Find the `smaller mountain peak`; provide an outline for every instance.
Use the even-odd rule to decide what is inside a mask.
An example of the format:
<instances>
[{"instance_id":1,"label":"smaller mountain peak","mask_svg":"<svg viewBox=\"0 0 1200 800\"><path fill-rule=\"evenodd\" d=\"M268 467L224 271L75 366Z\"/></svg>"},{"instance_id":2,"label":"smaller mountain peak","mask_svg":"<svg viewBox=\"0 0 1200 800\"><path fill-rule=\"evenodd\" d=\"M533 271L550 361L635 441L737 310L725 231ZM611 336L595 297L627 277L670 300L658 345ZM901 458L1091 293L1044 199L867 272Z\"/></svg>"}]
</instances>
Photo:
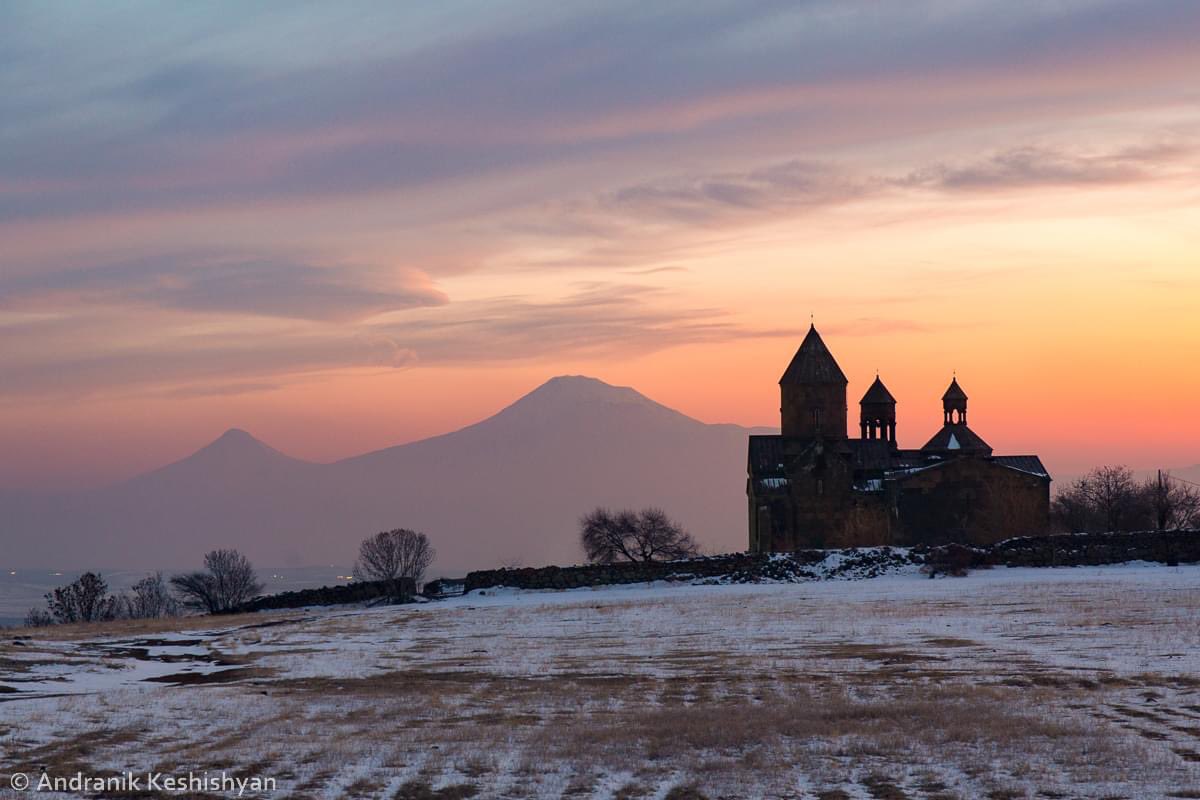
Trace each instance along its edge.
<instances>
[{"instance_id":1,"label":"smaller mountain peak","mask_svg":"<svg viewBox=\"0 0 1200 800\"><path fill-rule=\"evenodd\" d=\"M247 431L239 428L230 428L203 449L205 451L239 451L271 449Z\"/></svg>"}]
</instances>

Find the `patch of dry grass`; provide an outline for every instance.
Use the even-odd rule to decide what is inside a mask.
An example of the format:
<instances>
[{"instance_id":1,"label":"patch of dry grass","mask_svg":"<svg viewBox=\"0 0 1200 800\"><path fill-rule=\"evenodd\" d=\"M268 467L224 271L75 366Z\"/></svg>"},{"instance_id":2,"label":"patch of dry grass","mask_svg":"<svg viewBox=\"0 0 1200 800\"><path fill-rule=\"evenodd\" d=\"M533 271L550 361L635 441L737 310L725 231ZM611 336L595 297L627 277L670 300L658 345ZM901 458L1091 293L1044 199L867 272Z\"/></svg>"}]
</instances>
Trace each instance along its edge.
<instances>
[{"instance_id":1,"label":"patch of dry grass","mask_svg":"<svg viewBox=\"0 0 1200 800\"><path fill-rule=\"evenodd\" d=\"M167 711L149 708L124 712L135 724L111 725L101 709L62 702L76 728L60 742L19 744L9 765L44 757L69 765L129 764L140 750L163 769L187 765L271 772L286 780L288 796L396 797L402 800L445 800L502 793L515 797L652 797L793 796L799 783L824 800L865 796L884 800L1078 796L1062 787L1170 785L1180 798L1200 785L1200 679L1184 672L1097 669L1090 635L1130 624L1117 643L1136 652L1159 653L1164 621L1196 603L1200 593L1186 593L1178 608L1153 612L1162 595L1152 587L1112 609L1087 605L1078 585L1062 589L1064 604L1022 587L973 602L930 598L848 601L838 607L789 587L767 601L709 594L701 606L675 596L546 606L398 609L385 613L201 618L105 631L102 635L148 636L168 630L223 630L207 640L239 680L151 689L211 725L171 729ZM1087 614L1088 624L1057 626L1067 613ZM971 625L951 628L945 621L966 618ZM354 640L342 655L337 640Z\"/></svg>"}]
</instances>

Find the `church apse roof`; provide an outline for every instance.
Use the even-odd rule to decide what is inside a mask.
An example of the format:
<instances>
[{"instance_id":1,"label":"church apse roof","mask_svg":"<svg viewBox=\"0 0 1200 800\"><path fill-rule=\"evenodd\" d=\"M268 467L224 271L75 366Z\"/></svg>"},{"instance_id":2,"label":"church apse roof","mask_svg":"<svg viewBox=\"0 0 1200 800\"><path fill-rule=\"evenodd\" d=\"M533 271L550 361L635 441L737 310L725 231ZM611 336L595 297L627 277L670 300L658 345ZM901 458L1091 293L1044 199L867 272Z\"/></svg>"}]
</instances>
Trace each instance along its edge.
<instances>
[{"instance_id":1,"label":"church apse roof","mask_svg":"<svg viewBox=\"0 0 1200 800\"><path fill-rule=\"evenodd\" d=\"M808 332L780 380L780 384L790 383L795 384L847 384L848 380L816 330L812 324Z\"/></svg>"},{"instance_id":2,"label":"church apse roof","mask_svg":"<svg viewBox=\"0 0 1200 800\"><path fill-rule=\"evenodd\" d=\"M1050 475L1038 456L1034 455L1016 455L1014 456L994 456L991 460L995 463L1016 470L1049 479Z\"/></svg>"},{"instance_id":3,"label":"church apse roof","mask_svg":"<svg viewBox=\"0 0 1200 800\"><path fill-rule=\"evenodd\" d=\"M947 423L920 449L925 452L944 452L960 454L991 454L992 448L977 434L964 424Z\"/></svg>"}]
</instances>

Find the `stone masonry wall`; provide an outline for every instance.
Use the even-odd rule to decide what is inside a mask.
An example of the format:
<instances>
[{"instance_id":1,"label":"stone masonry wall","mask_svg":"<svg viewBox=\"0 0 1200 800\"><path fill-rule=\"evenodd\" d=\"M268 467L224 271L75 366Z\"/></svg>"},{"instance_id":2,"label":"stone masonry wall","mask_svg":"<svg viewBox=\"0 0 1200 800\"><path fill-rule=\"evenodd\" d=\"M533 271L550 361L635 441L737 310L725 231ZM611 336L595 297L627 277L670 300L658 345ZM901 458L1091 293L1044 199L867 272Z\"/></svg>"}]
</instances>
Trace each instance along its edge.
<instances>
[{"instance_id":1,"label":"stone masonry wall","mask_svg":"<svg viewBox=\"0 0 1200 800\"><path fill-rule=\"evenodd\" d=\"M734 582L753 582L761 580L811 580L815 575L808 568L823 561L833 553L853 557L869 576L872 561L881 569L901 564L924 564L944 558L948 547L963 549L959 544L934 547L917 547L907 551L885 548L835 551L805 550L776 555L739 553L668 562L486 570L467 574L466 591L498 587L529 589L560 589L668 580L686 581L704 578L724 578ZM985 547L970 548L972 566L1048 567L1053 566L1090 566L1141 560L1166 564L1200 563L1200 530L1185 531L1090 534L1067 534L1013 538Z\"/></svg>"}]
</instances>

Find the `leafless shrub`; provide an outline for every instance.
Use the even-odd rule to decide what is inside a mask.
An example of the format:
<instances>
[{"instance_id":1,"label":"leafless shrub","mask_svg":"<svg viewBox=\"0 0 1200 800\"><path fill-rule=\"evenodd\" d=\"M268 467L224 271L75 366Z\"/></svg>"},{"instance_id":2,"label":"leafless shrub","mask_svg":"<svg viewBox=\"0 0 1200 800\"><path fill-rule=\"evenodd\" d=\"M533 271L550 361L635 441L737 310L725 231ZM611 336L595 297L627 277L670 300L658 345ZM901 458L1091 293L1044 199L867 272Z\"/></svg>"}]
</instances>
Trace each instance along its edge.
<instances>
[{"instance_id":1,"label":"leafless shrub","mask_svg":"<svg viewBox=\"0 0 1200 800\"><path fill-rule=\"evenodd\" d=\"M392 586L391 593L393 597L400 595L400 579L411 578L415 586L420 584L436 553L426 534L402 528L377 533L361 542L354 574L361 579L389 582Z\"/></svg>"},{"instance_id":2,"label":"leafless shrub","mask_svg":"<svg viewBox=\"0 0 1200 800\"><path fill-rule=\"evenodd\" d=\"M115 618L118 604L115 598L107 595L108 585L98 573L86 572L70 584L55 589L45 596L48 603L49 614L55 622L65 624L81 622L91 622Z\"/></svg>"},{"instance_id":3,"label":"leafless shrub","mask_svg":"<svg viewBox=\"0 0 1200 800\"><path fill-rule=\"evenodd\" d=\"M233 549L221 549L206 553L204 560L207 571L175 575L170 580L171 585L180 596L185 606L213 613L227 611L251 599L262 591L262 584L258 581L252 566L245 556Z\"/></svg>"},{"instance_id":4,"label":"leafless shrub","mask_svg":"<svg viewBox=\"0 0 1200 800\"><path fill-rule=\"evenodd\" d=\"M176 616L179 610L179 603L171 594L160 572L137 581L122 598L124 617L131 619L146 619Z\"/></svg>"},{"instance_id":5,"label":"leafless shrub","mask_svg":"<svg viewBox=\"0 0 1200 800\"><path fill-rule=\"evenodd\" d=\"M1061 526L1072 532L1087 531L1129 531L1146 527L1149 521L1149 510L1144 493L1127 466L1100 466L1072 483L1056 496L1052 511Z\"/></svg>"},{"instance_id":6,"label":"leafless shrub","mask_svg":"<svg viewBox=\"0 0 1200 800\"><path fill-rule=\"evenodd\" d=\"M1200 491L1190 486L1174 481L1169 474L1160 471L1156 476L1147 480L1141 487L1153 516L1153 521L1158 531L1189 528L1200 522Z\"/></svg>"},{"instance_id":7,"label":"leafless shrub","mask_svg":"<svg viewBox=\"0 0 1200 800\"><path fill-rule=\"evenodd\" d=\"M598 508L583 517L581 521L581 540L588 562L606 564L622 561L636 562L665 561L692 557L698 554L699 548L691 535L659 509L649 508L639 512L623 510L614 513L604 508Z\"/></svg>"},{"instance_id":8,"label":"leafless shrub","mask_svg":"<svg viewBox=\"0 0 1200 800\"><path fill-rule=\"evenodd\" d=\"M1131 470L1124 466L1105 466L1094 469L1059 492L1052 503L1052 514L1058 528L1071 532L1112 532L1141 530L1152 528L1159 530L1184 529L1200 523L1200 492L1162 472L1142 482L1136 481Z\"/></svg>"}]
</instances>

